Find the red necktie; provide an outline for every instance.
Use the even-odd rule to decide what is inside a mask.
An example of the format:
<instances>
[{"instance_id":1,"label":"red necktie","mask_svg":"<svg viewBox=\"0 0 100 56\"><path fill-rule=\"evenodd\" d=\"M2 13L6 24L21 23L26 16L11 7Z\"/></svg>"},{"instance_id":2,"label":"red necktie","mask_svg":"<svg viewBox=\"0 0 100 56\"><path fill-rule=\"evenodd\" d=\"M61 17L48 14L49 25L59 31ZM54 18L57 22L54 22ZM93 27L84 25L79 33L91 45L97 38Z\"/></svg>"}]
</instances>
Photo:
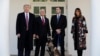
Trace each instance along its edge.
<instances>
[{"instance_id":1,"label":"red necktie","mask_svg":"<svg viewBox=\"0 0 100 56\"><path fill-rule=\"evenodd\" d=\"M26 16L26 30L28 30L28 21L29 21L28 17L28 13L27 12L25 18Z\"/></svg>"},{"instance_id":2,"label":"red necktie","mask_svg":"<svg viewBox=\"0 0 100 56\"><path fill-rule=\"evenodd\" d=\"M44 25L45 24L45 20L43 16L42 18L42 24Z\"/></svg>"}]
</instances>

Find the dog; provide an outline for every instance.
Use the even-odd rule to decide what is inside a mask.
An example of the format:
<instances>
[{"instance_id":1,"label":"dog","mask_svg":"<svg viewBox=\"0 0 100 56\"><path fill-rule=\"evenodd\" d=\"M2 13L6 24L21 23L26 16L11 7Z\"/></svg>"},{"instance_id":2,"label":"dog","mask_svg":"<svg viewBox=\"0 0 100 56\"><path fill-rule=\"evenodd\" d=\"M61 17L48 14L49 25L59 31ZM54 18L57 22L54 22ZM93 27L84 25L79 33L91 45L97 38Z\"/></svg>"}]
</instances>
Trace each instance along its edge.
<instances>
[{"instance_id":1,"label":"dog","mask_svg":"<svg viewBox=\"0 0 100 56\"><path fill-rule=\"evenodd\" d=\"M54 48L53 42L53 38L49 37L51 38L48 38L47 44L48 48L48 50L47 50L50 56L61 56L61 55L59 51L55 46Z\"/></svg>"}]
</instances>

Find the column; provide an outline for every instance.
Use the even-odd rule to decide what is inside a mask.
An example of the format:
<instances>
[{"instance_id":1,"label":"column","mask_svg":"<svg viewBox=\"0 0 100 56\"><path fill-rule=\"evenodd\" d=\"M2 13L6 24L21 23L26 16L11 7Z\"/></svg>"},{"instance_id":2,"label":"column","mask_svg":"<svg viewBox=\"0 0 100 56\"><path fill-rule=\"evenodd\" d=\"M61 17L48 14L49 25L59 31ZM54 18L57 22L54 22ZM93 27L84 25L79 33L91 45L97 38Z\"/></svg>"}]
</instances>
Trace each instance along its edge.
<instances>
[{"instance_id":1,"label":"column","mask_svg":"<svg viewBox=\"0 0 100 56\"><path fill-rule=\"evenodd\" d=\"M0 3L0 56L10 56L9 53L9 40L8 42L9 38L9 32L8 34L9 28L9 22L8 24L9 18L9 14L8 16L9 10L9 0L1 0Z\"/></svg>"},{"instance_id":2,"label":"column","mask_svg":"<svg viewBox=\"0 0 100 56\"><path fill-rule=\"evenodd\" d=\"M91 32L92 30L91 39L92 37L91 46L91 56L100 56L100 5L99 7L100 3L100 0L91 0L93 2L91 4L92 8L91 6L92 10L92 15L91 16L92 20L91 18L92 22L92 25L91 23L92 27L90 28L92 28Z\"/></svg>"}]
</instances>

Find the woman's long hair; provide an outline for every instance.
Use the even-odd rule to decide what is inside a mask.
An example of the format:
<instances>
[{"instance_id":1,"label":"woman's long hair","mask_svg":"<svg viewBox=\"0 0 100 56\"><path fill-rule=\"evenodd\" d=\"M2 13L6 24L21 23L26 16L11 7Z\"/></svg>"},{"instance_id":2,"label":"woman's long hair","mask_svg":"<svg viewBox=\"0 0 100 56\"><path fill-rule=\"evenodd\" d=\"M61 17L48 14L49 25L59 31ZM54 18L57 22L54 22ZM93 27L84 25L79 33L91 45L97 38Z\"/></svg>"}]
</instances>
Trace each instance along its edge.
<instances>
[{"instance_id":1,"label":"woman's long hair","mask_svg":"<svg viewBox=\"0 0 100 56\"><path fill-rule=\"evenodd\" d=\"M81 9L80 8L76 8L74 13L75 17L78 17L78 16L76 13L78 10L80 15L79 16L80 17L81 15L82 17Z\"/></svg>"}]
</instances>

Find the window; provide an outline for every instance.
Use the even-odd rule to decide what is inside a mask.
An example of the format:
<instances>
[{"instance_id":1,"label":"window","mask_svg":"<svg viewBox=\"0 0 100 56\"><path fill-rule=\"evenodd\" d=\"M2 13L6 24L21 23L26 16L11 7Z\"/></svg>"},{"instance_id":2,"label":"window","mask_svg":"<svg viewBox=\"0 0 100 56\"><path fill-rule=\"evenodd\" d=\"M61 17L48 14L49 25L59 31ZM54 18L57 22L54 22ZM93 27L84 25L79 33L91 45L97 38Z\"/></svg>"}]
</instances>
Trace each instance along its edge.
<instances>
[{"instance_id":1,"label":"window","mask_svg":"<svg viewBox=\"0 0 100 56\"><path fill-rule=\"evenodd\" d=\"M33 0L33 2L46 2L48 0Z\"/></svg>"},{"instance_id":2,"label":"window","mask_svg":"<svg viewBox=\"0 0 100 56\"><path fill-rule=\"evenodd\" d=\"M65 0L50 0L53 2L65 2Z\"/></svg>"},{"instance_id":3,"label":"window","mask_svg":"<svg viewBox=\"0 0 100 56\"><path fill-rule=\"evenodd\" d=\"M52 7L52 15L55 15L56 13L56 7ZM60 7L61 9L61 13L64 14L64 7Z\"/></svg>"},{"instance_id":4,"label":"window","mask_svg":"<svg viewBox=\"0 0 100 56\"><path fill-rule=\"evenodd\" d=\"M37 6L34 6L34 11L33 11L37 18L38 15L39 17L39 13L40 9L45 9L46 11L46 7L42 6L41 7Z\"/></svg>"}]
</instances>

